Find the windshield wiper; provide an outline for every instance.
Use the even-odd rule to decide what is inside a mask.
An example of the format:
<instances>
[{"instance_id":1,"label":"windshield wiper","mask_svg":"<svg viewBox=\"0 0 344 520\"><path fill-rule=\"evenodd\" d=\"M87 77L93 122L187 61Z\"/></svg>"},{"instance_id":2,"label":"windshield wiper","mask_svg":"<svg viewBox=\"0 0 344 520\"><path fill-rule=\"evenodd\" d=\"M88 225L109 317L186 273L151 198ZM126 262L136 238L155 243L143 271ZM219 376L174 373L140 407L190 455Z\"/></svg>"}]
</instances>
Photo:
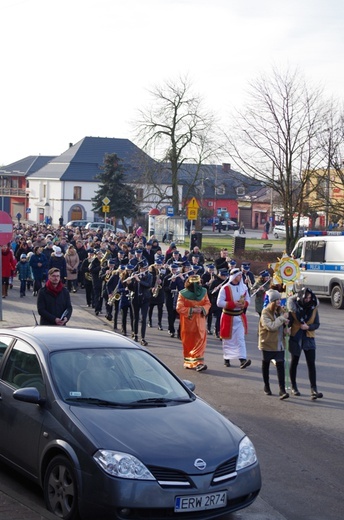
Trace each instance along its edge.
<instances>
[{"instance_id":1,"label":"windshield wiper","mask_svg":"<svg viewBox=\"0 0 344 520\"><path fill-rule=\"evenodd\" d=\"M155 404L159 405L163 405L163 406L169 403L186 403L191 401L191 399L189 398L170 398L157 397L153 398L150 398L142 399L128 403L132 406L134 406L138 405L138 406L147 404L148 405Z\"/></svg>"},{"instance_id":2,"label":"windshield wiper","mask_svg":"<svg viewBox=\"0 0 344 520\"><path fill-rule=\"evenodd\" d=\"M71 402L81 402L98 405L101 406L128 406L127 404L111 401L109 401L93 397L78 397L74 397L66 398L66 401Z\"/></svg>"}]
</instances>

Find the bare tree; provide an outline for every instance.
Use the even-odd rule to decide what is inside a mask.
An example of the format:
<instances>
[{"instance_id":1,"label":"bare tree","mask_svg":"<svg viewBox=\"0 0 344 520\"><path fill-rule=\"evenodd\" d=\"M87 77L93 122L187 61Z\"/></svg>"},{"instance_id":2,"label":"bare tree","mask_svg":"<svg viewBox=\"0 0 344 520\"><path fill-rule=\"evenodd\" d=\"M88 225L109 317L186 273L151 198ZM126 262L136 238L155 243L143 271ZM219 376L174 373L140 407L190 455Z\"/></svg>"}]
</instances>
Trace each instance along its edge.
<instances>
[{"instance_id":1,"label":"bare tree","mask_svg":"<svg viewBox=\"0 0 344 520\"><path fill-rule=\"evenodd\" d=\"M322 157L324 158L322 168L319 169L317 177L313 181L317 191L317 199L313 204L318 210L320 209L326 213L326 226L332 221L336 222L344 217L344 113L342 105L341 107L333 100L328 104L329 108L318 133L318 141Z\"/></svg>"},{"instance_id":2,"label":"bare tree","mask_svg":"<svg viewBox=\"0 0 344 520\"><path fill-rule=\"evenodd\" d=\"M181 79L177 82L169 81L162 86L157 86L151 93L153 100L151 108L140 111L139 120L136 124L136 135L143 149L157 160L160 160L165 169L169 169L172 190L171 201L175 214L179 214L180 204L180 197L179 188L183 169L187 163L199 166L213 158L219 147L215 138L215 117L203 109L201 98L191 92L192 88L188 79ZM200 178L199 168L194 168L188 178L183 174L183 182L190 186L194 186ZM159 190L161 185L160 178L154 184ZM162 201L166 196L166 192L164 192Z\"/></svg>"},{"instance_id":3,"label":"bare tree","mask_svg":"<svg viewBox=\"0 0 344 520\"><path fill-rule=\"evenodd\" d=\"M300 73L287 71L282 73L274 69L271 78L263 76L250 84L248 102L244 110L236 112L232 129L227 134L227 152L242 171L271 188L283 205L287 236L285 243L289 253L297 240L299 223L295 229L293 225L294 214L300 215L304 212L307 181L317 168L323 159L317 140L318 131L322 124L325 111L325 106L322 100L322 91L316 88L310 90Z\"/></svg>"}]
</instances>

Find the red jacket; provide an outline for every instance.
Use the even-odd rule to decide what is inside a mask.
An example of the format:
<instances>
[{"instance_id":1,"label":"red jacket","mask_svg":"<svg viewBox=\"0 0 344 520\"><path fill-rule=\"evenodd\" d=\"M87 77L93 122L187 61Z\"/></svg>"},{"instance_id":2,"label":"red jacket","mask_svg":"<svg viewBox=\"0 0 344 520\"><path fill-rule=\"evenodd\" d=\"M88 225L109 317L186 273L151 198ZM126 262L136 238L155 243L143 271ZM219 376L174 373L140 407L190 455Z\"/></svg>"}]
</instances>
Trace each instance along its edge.
<instances>
[{"instance_id":1,"label":"red jacket","mask_svg":"<svg viewBox=\"0 0 344 520\"><path fill-rule=\"evenodd\" d=\"M17 263L14 257L13 253L11 249L7 248L6 250L2 249L2 277L5 278L9 278L13 273L16 267L16 263Z\"/></svg>"}]
</instances>

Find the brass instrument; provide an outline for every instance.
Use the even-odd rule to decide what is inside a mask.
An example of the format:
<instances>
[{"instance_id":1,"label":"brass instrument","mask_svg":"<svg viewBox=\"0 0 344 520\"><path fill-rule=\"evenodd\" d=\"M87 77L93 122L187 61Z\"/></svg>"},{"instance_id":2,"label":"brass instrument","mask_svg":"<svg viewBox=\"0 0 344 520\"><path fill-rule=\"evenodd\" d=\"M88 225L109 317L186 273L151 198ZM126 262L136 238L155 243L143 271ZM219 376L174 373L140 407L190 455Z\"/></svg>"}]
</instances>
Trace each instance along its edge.
<instances>
[{"instance_id":1,"label":"brass instrument","mask_svg":"<svg viewBox=\"0 0 344 520\"><path fill-rule=\"evenodd\" d=\"M116 288L112 294L110 296L109 294L108 302L107 302L110 306L114 304L115 302L120 300L121 299L121 295L117 288Z\"/></svg>"}]
</instances>

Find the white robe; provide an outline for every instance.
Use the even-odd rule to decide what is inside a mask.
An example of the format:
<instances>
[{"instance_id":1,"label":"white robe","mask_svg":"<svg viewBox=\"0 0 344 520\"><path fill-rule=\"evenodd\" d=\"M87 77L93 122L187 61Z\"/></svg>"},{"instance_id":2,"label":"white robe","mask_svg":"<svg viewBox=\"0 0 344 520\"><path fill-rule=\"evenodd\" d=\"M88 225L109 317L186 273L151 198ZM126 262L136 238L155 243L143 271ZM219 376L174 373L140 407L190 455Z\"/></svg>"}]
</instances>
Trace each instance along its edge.
<instances>
[{"instance_id":1,"label":"white robe","mask_svg":"<svg viewBox=\"0 0 344 520\"><path fill-rule=\"evenodd\" d=\"M223 355L224 359L232 360L233 359L247 359L247 355L245 337L245 331L241 316L233 316L232 336L231 339L222 339ZM237 286L230 283L227 283L232 293L233 301L238 301L245 293L245 300L250 302L250 298L248 294L247 288L241 281ZM223 309L226 305L225 285L220 289L217 301L217 305Z\"/></svg>"}]
</instances>

